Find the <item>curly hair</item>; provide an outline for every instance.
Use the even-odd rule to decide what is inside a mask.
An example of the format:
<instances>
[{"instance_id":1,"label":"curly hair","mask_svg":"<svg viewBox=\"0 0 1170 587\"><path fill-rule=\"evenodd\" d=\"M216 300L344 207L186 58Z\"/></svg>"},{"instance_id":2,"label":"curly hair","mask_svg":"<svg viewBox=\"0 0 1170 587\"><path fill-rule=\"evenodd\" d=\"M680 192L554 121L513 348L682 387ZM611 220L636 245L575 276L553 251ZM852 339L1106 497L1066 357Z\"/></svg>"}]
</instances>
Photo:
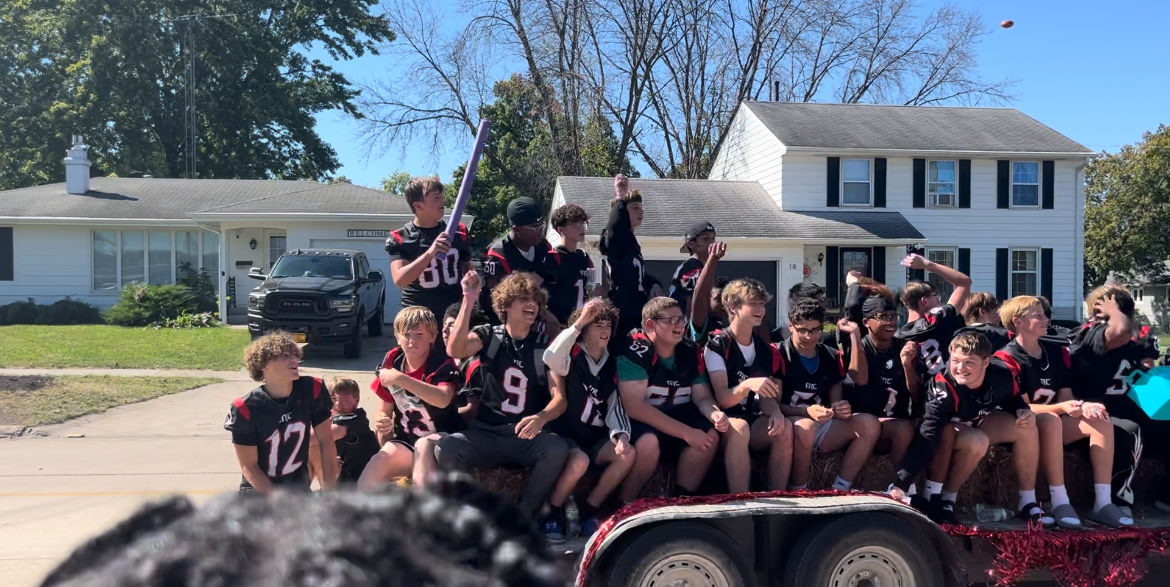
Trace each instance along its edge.
<instances>
[{"instance_id":1,"label":"curly hair","mask_svg":"<svg viewBox=\"0 0 1170 587\"><path fill-rule=\"evenodd\" d=\"M433 335L438 335L439 326L433 313L429 308L422 306L410 306L401 310L394 319L394 332L397 337L401 337L406 333L410 331L421 327Z\"/></svg>"},{"instance_id":2,"label":"curly hair","mask_svg":"<svg viewBox=\"0 0 1170 587\"><path fill-rule=\"evenodd\" d=\"M790 325L803 321L811 321L824 322L825 318L825 308L815 299L806 298L799 301L789 310L788 318Z\"/></svg>"},{"instance_id":3,"label":"curly hair","mask_svg":"<svg viewBox=\"0 0 1170 587\"><path fill-rule=\"evenodd\" d=\"M426 195L436 190L443 192L445 188L438 176L431 176L429 177L415 177L410 179L404 190L404 196L406 201L412 212L414 211L414 204L423 202Z\"/></svg>"},{"instance_id":4,"label":"curly hair","mask_svg":"<svg viewBox=\"0 0 1170 587\"><path fill-rule=\"evenodd\" d=\"M590 298L600 300L602 305L601 309L597 316L591 324L603 321L608 321L612 329L617 327L619 313L615 305L607 297ZM568 319L567 324L574 324L579 318L582 312L584 306L574 309Z\"/></svg>"},{"instance_id":5,"label":"curly hair","mask_svg":"<svg viewBox=\"0 0 1170 587\"><path fill-rule=\"evenodd\" d=\"M585 210L580 206L571 202L557 208L552 215L550 221L553 228L560 228L569 224L579 222L588 222L589 217Z\"/></svg>"},{"instance_id":6,"label":"curly hair","mask_svg":"<svg viewBox=\"0 0 1170 587\"><path fill-rule=\"evenodd\" d=\"M948 347L951 354L960 353L971 355L975 355L987 359L993 354L994 350L989 340L981 333L973 331L965 331L959 333L953 338Z\"/></svg>"},{"instance_id":7,"label":"curly hair","mask_svg":"<svg viewBox=\"0 0 1170 587\"><path fill-rule=\"evenodd\" d=\"M188 497L176 497L148 505L112 529L81 546L45 578L43 586L72 585L233 585L278 586L341 585L364 586L527 585L539 587L569 584L569 569L549 552L534 524L512 503L472 484L466 475L441 477L429 491L415 491L393 485L375 493L332 491L316 494L278 493L268 498L237 494L221 496L196 509Z\"/></svg>"},{"instance_id":8,"label":"curly hair","mask_svg":"<svg viewBox=\"0 0 1170 587\"><path fill-rule=\"evenodd\" d=\"M546 291L536 283L533 273L521 271L517 271L510 274L498 283L491 291L491 298L492 308L498 317L504 318L508 307L518 298L531 297L538 305L538 314L542 313L547 306L548 296Z\"/></svg>"},{"instance_id":9,"label":"curly hair","mask_svg":"<svg viewBox=\"0 0 1170 587\"><path fill-rule=\"evenodd\" d=\"M972 324L978 322L980 316L983 311L996 311L999 306L999 302L995 296L989 292L972 292L969 296L963 312L964 321L968 324ZM1005 322L1004 327L1008 326Z\"/></svg>"},{"instance_id":10,"label":"curly hair","mask_svg":"<svg viewBox=\"0 0 1170 587\"><path fill-rule=\"evenodd\" d=\"M789 305L794 306L802 299L812 299L817 300L826 295L825 288L813 282L805 281L801 281L789 288L788 295Z\"/></svg>"},{"instance_id":11,"label":"curly hair","mask_svg":"<svg viewBox=\"0 0 1170 587\"><path fill-rule=\"evenodd\" d=\"M1014 297L1001 304L998 310L1002 326L1013 332L1016 331L1013 320L1018 318L1022 318L1026 312L1035 307L1043 311L1044 307L1043 302L1037 297L1024 295Z\"/></svg>"},{"instance_id":12,"label":"curly hair","mask_svg":"<svg viewBox=\"0 0 1170 587\"><path fill-rule=\"evenodd\" d=\"M773 299L761 281L750 278L740 278L729 282L722 290L721 299L724 308L729 310L734 307L754 301L761 301L765 303Z\"/></svg>"},{"instance_id":13,"label":"curly hair","mask_svg":"<svg viewBox=\"0 0 1170 587\"><path fill-rule=\"evenodd\" d=\"M287 332L278 331L264 336L254 341L244 352L244 365L250 376L254 381L263 381L263 368L271 361L287 354L297 355L298 360L304 356L301 349Z\"/></svg>"}]
</instances>

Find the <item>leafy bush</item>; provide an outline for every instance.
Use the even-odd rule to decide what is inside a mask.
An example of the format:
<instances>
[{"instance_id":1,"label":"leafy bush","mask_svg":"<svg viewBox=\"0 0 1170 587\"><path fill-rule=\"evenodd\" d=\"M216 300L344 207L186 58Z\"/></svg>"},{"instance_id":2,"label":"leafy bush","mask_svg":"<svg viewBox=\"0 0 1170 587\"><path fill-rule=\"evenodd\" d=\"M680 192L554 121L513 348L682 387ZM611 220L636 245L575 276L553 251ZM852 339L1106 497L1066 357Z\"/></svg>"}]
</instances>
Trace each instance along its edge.
<instances>
[{"instance_id":1,"label":"leafy bush","mask_svg":"<svg viewBox=\"0 0 1170 587\"><path fill-rule=\"evenodd\" d=\"M205 328L216 327L221 324L215 314L211 312L201 312L196 314L183 314L174 319L165 321L160 327L176 329L182 329Z\"/></svg>"},{"instance_id":2,"label":"leafy bush","mask_svg":"<svg viewBox=\"0 0 1170 587\"><path fill-rule=\"evenodd\" d=\"M197 301L189 288L184 285L155 285L134 283L124 287L116 304L107 311L106 319L109 324L121 326L146 326L175 319L184 314L198 314Z\"/></svg>"},{"instance_id":3,"label":"leafy bush","mask_svg":"<svg viewBox=\"0 0 1170 587\"><path fill-rule=\"evenodd\" d=\"M182 262L178 268L178 284L188 287L195 300L197 312L216 312L218 308L218 301L215 290L215 286L206 267L196 272L190 262Z\"/></svg>"},{"instance_id":4,"label":"leafy bush","mask_svg":"<svg viewBox=\"0 0 1170 587\"><path fill-rule=\"evenodd\" d=\"M13 303L5 306L0 306L0 325L15 324L99 324L103 322L100 310L96 307L67 297L49 305L38 305L31 297L26 301Z\"/></svg>"}]
</instances>

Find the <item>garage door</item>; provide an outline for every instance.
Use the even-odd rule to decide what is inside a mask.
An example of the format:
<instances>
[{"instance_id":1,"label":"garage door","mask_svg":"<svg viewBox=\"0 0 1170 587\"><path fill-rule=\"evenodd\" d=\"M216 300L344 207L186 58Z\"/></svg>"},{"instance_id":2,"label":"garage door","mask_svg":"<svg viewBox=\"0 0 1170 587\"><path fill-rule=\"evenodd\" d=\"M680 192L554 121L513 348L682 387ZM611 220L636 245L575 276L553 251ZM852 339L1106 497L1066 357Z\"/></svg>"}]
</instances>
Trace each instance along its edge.
<instances>
[{"instance_id":1,"label":"garage door","mask_svg":"<svg viewBox=\"0 0 1170 587\"><path fill-rule=\"evenodd\" d=\"M390 274L388 254L385 250L384 239L367 239L351 238L349 239L310 239L310 248L343 249L354 249L364 252L369 260L371 269L379 271L385 275L386 282L384 322L391 325L395 317L401 308L400 299L400 290L393 284Z\"/></svg>"},{"instance_id":2,"label":"garage door","mask_svg":"<svg viewBox=\"0 0 1170 587\"><path fill-rule=\"evenodd\" d=\"M748 277L756 279L763 283L774 296L773 303L768 305L764 323L771 329L776 326L776 310L779 299L774 290L777 286L777 261L733 261L721 260L717 265L716 275L733 279L741 277ZM674 273L681 261L675 260L668 261L656 260L646 260L646 270L648 274L658 280L662 285L664 292L669 289L669 285Z\"/></svg>"}]
</instances>

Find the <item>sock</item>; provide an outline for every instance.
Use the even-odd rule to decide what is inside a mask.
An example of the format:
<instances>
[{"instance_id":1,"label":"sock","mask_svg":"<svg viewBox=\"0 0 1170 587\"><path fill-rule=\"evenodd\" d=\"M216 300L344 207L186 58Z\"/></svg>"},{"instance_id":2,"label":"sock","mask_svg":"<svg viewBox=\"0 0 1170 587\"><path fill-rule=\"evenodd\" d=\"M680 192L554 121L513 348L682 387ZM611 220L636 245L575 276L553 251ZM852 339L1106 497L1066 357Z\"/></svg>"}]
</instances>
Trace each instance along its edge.
<instances>
[{"instance_id":1,"label":"sock","mask_svg":"<svg viewBox=\"0 0 1170 587\"><path fill-rule=\"evenodd\" d=\"M1094 511L1099 511L1104 507L1112 503L1111 492L1111 484L1094 484L1095 498Z\"/></svg>"},{"instance_id":2,"label":"sock","mask_svg":"<svg viewBox=\"0 0 1170 587\"><path fill-rule=\"evenodd\" d=\"M1062 485L1056 486L1050 486L1050 497L1052 506L1054 507L1062 505L1068 505L1070 502L1067 493L1066 487Z\"/></svg>"},{"instance_id":3,"label":"sock","mask_svg":"<svg viewBox=\"0 0 1170 587\"><path fill-rule=\"evenodd\" d=\"M852 482L846 480L839 476L837 476L832 486L832 489L840 491L849 491L852 485Z\"/></svg>"},{"instance_id":4,"label":"sock","mask_svg":"<svg viewBox=\"0 0 1170 587\"><path fill-rule=\"evenodd\" d=\"M925 483L923 496L928 499L942 492L943 482L927 480Z\"/></svg>"},{"instance_id":5,"label":"sock","mask_svg":"<svg viewBox=\"0 0 1170 587\"><path fill-rule=\"evenodd\" d=\"M953 491L944 491L946 490L940 492L940 499L943 501L949 501L953 503L957 500L957 492Z\"/></svg>"},{"instance_id":6,"label":"sock","mask_svg":"<svg viewBox=\"0 0 1170 587\"><path fill-rule=\"evenodd\" d=\"M1036 503L1036 499L1035 490L1019 490L1019 503L1018 510L1022 510L1024 506L1030 503Z\"/></svg>"},{"instance_id":7,"label":"sock","mask_svg":"<svg viewBox=\"0 0 1170 587\"><path fill-rule=\"evenodd\" d=\"M807 482L799 485L791 485L789 488L790 491L798 491L805 490L807 487Z\"/></svg>"}]
</instances>

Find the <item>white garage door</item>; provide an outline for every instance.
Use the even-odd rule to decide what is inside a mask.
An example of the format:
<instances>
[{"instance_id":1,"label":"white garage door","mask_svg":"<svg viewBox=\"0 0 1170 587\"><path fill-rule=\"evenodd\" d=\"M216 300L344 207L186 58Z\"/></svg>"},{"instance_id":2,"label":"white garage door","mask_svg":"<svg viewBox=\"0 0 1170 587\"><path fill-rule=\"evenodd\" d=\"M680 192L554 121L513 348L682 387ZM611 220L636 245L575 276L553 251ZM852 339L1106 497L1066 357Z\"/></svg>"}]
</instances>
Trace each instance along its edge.
<instances>
[{"instance_id":1,"label":"white garage door","mask_svg":"<svg viewBox=\"0 0 1170 587\"><path fill-rule=\"evenodd\" d=\"M350 238L348 239L310 239L310 248L341 249L355 249L366 253L371 269L382 272L386 280L384 323L392 324L395 317L401 308L399 289L394 285L390 275L389 260L383 239L370 239Z\"/></svg>"}]
</instances>

